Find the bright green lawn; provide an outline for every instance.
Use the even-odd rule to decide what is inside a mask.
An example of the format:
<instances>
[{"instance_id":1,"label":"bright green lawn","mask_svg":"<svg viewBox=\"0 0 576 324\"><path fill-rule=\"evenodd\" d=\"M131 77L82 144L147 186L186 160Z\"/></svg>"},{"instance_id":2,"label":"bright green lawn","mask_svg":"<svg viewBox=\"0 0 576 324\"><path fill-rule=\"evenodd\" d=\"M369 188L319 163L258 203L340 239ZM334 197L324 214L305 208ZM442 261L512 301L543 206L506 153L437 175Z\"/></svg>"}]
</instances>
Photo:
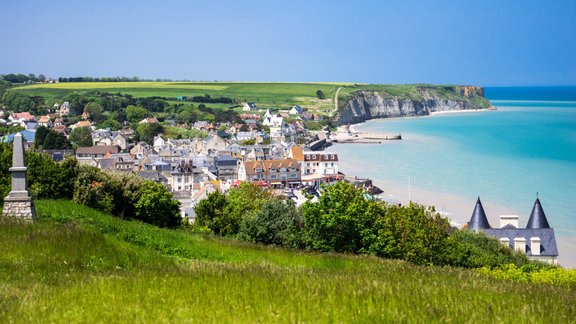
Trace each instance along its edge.
<instances>
[{"instance_id":1,"label":"bright green lawn","mask_svg":"<svg viewBox=\"0 0 576 324\"><path fill-rule=\"evenodd\" d=\"M164 230L134 222L126 222L65 201L37 201L39 224L25 225L3 222L0 229L0 322L186 322L197 321L220 322L456 322L547 322L566 323L574 321L576 293L573 289L547 285L522 284L489 278L470 271L450 268L418 267L404 262L365 257L297 252L193 235L183 231Z\"/></svg>"}]
</instances>

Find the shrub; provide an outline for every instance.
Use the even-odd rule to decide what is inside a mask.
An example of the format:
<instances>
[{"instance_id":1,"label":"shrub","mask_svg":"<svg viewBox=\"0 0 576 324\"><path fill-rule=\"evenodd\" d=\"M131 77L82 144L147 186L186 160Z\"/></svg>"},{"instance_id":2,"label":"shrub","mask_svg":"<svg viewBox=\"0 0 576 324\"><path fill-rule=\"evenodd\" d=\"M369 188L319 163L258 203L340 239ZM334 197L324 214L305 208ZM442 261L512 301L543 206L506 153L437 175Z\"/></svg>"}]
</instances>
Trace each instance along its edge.
<instances>
[{"instance_id":1,"label":"shrub","mask_svg":"<svg viewBox=\"0 0 576 324\"><path fill-rule=\"evenodd\" d=\"M450 265L471 268L478 268L486 266L491 268L507 264L514 264L518 266L528 263L528 259L523 253L514 251L500 243L497 239L490 237L483 233L466 230L457 230L448 237L443 252L438 251L438 254L443 254L444 263Z\"/></svg>"},{"instance_id":2,"label":"shrub","mask_svg":"<svg viewBox=\"0 0 576 324\"><path fill-rule=\"evenodd\" d=\"M363 251L364 245L364 237L370 233L376 215L381 212L380 203L366 199L361 190L346 182L338 182L331 186L323 186L323 192L317 202L307 202L301 207L304 221L304 238L306 246L311 249L323 251L351 252L355 253Z\"/></svg>"},{"instance_id":3,"label":"shrub","mask_svg":"<svg viewBox=\"0 0 576 324\"><path fill-rule=\"evenodd\" d=\"M379 216L374 225L376 236L367 248L370 253L383 257L403 259L418 264L441 264L443 261L439 252L444 248L450 227L448 221L435 212L433 207L427 208L418 204L411 203L407 206L386 205L383 213Z\"/></svg>"},{"instance_id":4,"label":"shrub","mask_svg":"<svg viewBox=\"0 0 576 324\"><path fill-rule=\"evenodd\" d=\"M226 197L227 196L216 191L209 194L206 199L201 200L194 208L196 215L194 225L195 228L206 228L216 234L221 234L223 229L227 226L227 220L226 222L224 211L227 205Z\"/></svg>"},{"instance_id":5,"label":"shrub","mask_svg":"<svg viewBox=\"0 0 576 324\"><path fill-rule=\"evenodd\" d=\"M273 199L268 201L257 211L243 218L240 226L239 237L244 240L256 243L271 244L288 247L297 248L301 246L301 242L300 233L302 229L302 219L300 214L293 201L291 200L286 201L278 199Z\"/></svg>"}]
</instances>

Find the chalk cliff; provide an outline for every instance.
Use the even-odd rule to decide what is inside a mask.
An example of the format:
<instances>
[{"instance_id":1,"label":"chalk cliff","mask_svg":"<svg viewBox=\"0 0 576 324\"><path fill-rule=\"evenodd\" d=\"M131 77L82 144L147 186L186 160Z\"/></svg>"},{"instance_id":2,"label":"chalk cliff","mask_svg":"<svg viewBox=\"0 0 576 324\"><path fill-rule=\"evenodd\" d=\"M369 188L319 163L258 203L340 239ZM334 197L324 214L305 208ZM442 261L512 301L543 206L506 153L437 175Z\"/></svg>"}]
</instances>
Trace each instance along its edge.
<instances>
[{"instance_id":1,"label":"chalk cliff","mask_svg":"<svg viewBox=\"0 0 576 324\"><path fill-rule=\"evenodd\" d=\"M413 116L420 116L429 115L431 112L476 109L484 109L490 107L489 101L484 98L484 89L480 87L470 86L416 86L415 94L408 97L390 95L384 91L374 90L366 90L362 89L350 93L345 100L334 117L336 122L340 125L358 123L371 119L378 118Z\"/></svg>"}]
</instances>

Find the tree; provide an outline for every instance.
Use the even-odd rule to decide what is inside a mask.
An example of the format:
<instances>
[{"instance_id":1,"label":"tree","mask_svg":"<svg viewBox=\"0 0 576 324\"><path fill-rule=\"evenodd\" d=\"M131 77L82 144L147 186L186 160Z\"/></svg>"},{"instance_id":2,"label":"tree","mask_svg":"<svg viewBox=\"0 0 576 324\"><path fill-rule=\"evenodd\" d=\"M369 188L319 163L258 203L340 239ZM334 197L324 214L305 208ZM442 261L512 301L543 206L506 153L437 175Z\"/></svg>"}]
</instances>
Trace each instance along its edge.
<instances>
[{"instance_id":1,"label":"tree","mask_svg":"<svg viewBox=\"0 0 576 324\"><path fill-rule=\"evenodd\" d=\"M258 211L262 205L272 197L273 197L273 193L271 190L262 188L251 182L243 182L236 188L229 191L227 199L227 205L222 216L224 220L221 232L222 235L237 234L239 230L242 219L250 213Z\"/></svg>"},{"instance_id":2,"label":"tree","mask_svg":"<svg viewBox=\"0 0 576 324\"><path fill-rule=\"evenodd\" d=\"M378 218L373 226L376 235L369 240L367 249L370 253L385 257L403 259L418 264L443 264L442 252L445 248L450 229L450 225L447 219L443 218L431 207L427 208L418 204L411 203L407 206L387 205L384 213L379 213Z\"/></svg>"},{"instance_id":3,"label":"tree","mask_svg":"<svg viewBox=\"0 0 576 324\"><path fill-rule=\"evenodd\" d=\"M195 221L195 226L202 226L206 227L216 234L221 234L222 230L226 225L224 221L224 212L227 205L226 195L216 191L209 194L206 199L201 200L194 208L195 214L196 214Z\"/></svg>"},{"instance_id":4,"label":"tree","mask_svg":"<svg viewBox=\"0 0 576 324\"><path fill-rule=\"evenodd\" d=\"M71 199L73 195L74 185L78 172L78 164L75 157L68 156L61 162L56 162L48 155L44 153L30 152L26 152L26 159L28 167L27 175L27 179L31 193L38 198L42 198L61 199L59 198Z\"/></svg>"},{"instance_id":5,"label":"tree","mask_svg":"<svg viewBox=\"0 0 576 324\"><path fill-rule=\"evenodd\" d=\"M156 226L174 228L180 226L182 219L179 212L180 205L179 201L173 200L172 194L162 185L151 181L144 181L144 182L140 189L140 198L135 205L136 211L136 218L144 222L156 225Z\"/></svg>"},{"instance_id":6,"label":"tree","mask_svg":"<svg viewBox=\"0 0 576 324\"><path fill-rule=\"evenodd\" d=\"M80 147L86 147L93 146L91 131L90 127L79 127L74 129L73 129L71 133L70 132L69 140L74 144Z\"/></svg>"},{"instance_id":7,"label":"tree","mask_svg":"<svg viewBox=\"0 0 576 324\"><path fill-rule=\"evenodd\" d=\"M141 107L133 106L129 105L131 106L126 107L126 117L128 121L132 123L136 123L147 117L151 116L152 114L146 109Z\"/></svg>"},{"instance_id":8,"label":"tree","mask_svg":"<svg viewBox=\"0 0 576 324\"><path fill-rule=\"evenodd\" d=\"M272 199L265 202L261 209L248 215L242 220L239 233L239 237L245 240L256 243L271 244L281 246L297 248L301 246L301 241L302 219L300 214L293 201L291 200L284 201L280 199Z\"/></svg>"},{"instance_id":9,"label":"tree","mask_svg":"<svg viewBox=\"0 0 576 324\"><path fill-rule=\"evenodd\" d=\"M382 213L381 203L365 198L363 191L346 182L338 182L331 186L323 186L323 192L317 202L306 202L301 208L305 224L305 242L308 248L324 251L351 252L355 253L364 252L365 248L364 239L371 236L372 226L377 215Z\"/></svg>"},{"instance_id":10,"label":"tree","mask_svg":"<svg viewBox=\"0 0 576 324\"><path fill-rule=\"evenodd\" d=\"M141 124L138 124L136 131L138 133L140 140L145 142L149 144L153 144L154 138L156 136L164 132L164 130L163 126L157 123L145 123Z\"/></svg>"},{"instance_id":11,"label":"tree","mask_svg":"<svg viewBox=\"0 0 576 324\"><path fill-rule=\"evenodd\" d=\"M322 90L317 90L316 93L317 98L320 99L325 99L325 95Z\"/></svg>"},{"instance_id":12,"label":"tree","mask_svg":"<svg viewBox=\"0 0 576 324\"><path fill-rule=\"evenodd\" d=\"M98 122L102 121L104 117L102 114L103 110L102 105L101 106L98 102L92 101L86 104L84 108L84 112L88 113L90 116L91 120Z\"/></svg>"},{"instance_id":13,"label":"tree","mask_svg":"<svg viewBox=\"0 0 576 324\"><path fill-rule=\"evenodd\" d=\"M118 121L113 119L108 118L103 122L98 125L99 127L99 128L103 129L107 128L114 131L118 130L122 128L122 124Z\"/></svg>"}]
</instances>

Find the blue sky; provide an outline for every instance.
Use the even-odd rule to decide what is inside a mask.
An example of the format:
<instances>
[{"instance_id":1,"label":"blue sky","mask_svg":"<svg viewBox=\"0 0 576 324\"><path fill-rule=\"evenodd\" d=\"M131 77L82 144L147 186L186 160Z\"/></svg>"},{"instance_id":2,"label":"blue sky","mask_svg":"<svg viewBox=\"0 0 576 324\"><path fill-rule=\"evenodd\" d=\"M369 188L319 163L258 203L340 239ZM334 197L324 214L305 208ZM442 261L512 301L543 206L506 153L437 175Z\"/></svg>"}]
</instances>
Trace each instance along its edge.
<instances>
[{"instance_id":1,"label":"blue sky","mask_svg":"<svg viewBox=\"0 0 576 324\"><path fill-rule=\"evenodd\" d=\"M143 78L160 78L202 80L274 81L341 81L379 83L427 83L492 85L576 85L576 0L542 1L520 0L500 1L307 1L225 1L221 0L205 1L74 1L0 0L0 73L42 73L49 77L70 76L137 76Z\"/></svg>"}]
</instances>

